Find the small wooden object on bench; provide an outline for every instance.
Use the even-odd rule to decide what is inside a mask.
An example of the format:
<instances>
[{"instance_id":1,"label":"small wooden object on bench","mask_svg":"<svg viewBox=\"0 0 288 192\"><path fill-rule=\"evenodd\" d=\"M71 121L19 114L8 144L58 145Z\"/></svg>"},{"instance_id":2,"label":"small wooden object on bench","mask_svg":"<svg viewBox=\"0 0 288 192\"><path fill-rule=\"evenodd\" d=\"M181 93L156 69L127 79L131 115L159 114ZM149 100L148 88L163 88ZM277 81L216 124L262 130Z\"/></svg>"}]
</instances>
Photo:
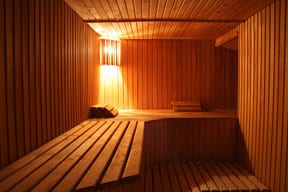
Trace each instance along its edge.
<instances>
[{"instance_id":1,"label":"small wooden object on bench","mask_svg":"<svg viewBox=\"0 0 288 192\"><path fill-rule=\"evenodd\" d=\"M99 105L95 105L90 108L90 118L95 118L93 117L100 118L104 117L107 118L111 118L117 116L119 112L118 111L114 106L107 104L109 105L103 105L105 106Z\"/></svg>"},{"instance_id":2,"label":"small wooden object on bench","mask_svg":"<svg viewBox=\"0 0 288 192\"><path fill-rule=\"evenodd\" d=\"M184 112L195 111L201 111L201 106L200 101L174 101L172 102L173 110L176 111Z\"/></svg>"}]
</instances>

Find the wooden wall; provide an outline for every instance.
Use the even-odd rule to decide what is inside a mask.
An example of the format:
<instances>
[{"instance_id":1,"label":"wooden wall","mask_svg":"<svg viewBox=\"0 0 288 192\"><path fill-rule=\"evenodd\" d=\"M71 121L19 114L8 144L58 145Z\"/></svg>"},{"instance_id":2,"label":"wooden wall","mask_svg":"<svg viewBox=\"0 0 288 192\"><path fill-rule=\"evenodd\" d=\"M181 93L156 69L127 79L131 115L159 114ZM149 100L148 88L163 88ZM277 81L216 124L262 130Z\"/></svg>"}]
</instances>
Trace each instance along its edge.
<instances>
[{"instance_id":1,"label":"wooden wall","mask_svg":"<svg viewBox=\"0 0 288 192\"><path fill-rule=\"evenodd\" d=\"M87 118L89 106L97 101L97 85L96 67L99 61L98 37L63 1L53 0L5 0L0 2L0 100L0 168L15 160Z\"/></svg>"},{"instance_id":2,"label":"wooden wall","mask_svg":"<svg viewBox=\"0 0 288 192\"><path fill-rule=\"evenodd\" d=\"M148 167L158 163L176 160L235 160L237 155L237 143L238 127L237 118L196 118L194 119L172 119L158 120L145 123L144 144L145 153L144 157L145 161L145 166Z\"/></svg>"},{"instance_id":3,"label":"wooden wall","mask_svg":"<svg viewBox=\"0 0 288 192\"><path fill-rule=\"evenodd\" d=\"M110 87L107 86L99 91L106 96L99 100L104 103L110 103L120 108L149 109L172 109L171 101L180 100L200 100L206 109L236 109L237 103L237 52L228 50L223 48L214 48L214 41L176 40L121 40L121 64L119 68L122 76L115 81L110 83Z\"/></svg>"},{"instance_id":4,"label":"wooden wall","mask_svg":"<svg viewBox=\"0 0 288 192\"><path fill-rule=\"evenodd\" d=\"M256 14L240 25L240 31L239 70L239 122L248 152L248 162L251 164L252 170L260 180L269 186L274 192L283 192L288 191L288 150L287 146L288 128L288 38L288 5L287 0L277 0L277 1ZM244 162L243 154L239 154L240 159Z\"/></svg>"}]
</instances>

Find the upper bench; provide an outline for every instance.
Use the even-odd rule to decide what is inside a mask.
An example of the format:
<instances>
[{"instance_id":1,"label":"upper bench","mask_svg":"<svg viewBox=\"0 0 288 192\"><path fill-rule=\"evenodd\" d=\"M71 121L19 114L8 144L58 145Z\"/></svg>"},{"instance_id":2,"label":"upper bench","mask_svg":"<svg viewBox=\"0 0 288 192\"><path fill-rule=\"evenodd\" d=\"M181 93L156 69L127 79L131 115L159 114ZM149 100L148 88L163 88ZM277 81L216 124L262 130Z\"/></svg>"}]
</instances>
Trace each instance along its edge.
<instances>
[{"instance_id":1,"label":"upper bench","mask_svg":"<svg viewBox=\"0 0 288 192\"><path fill-rule=\"evenodd\" d=\"M3 169L0 173L0 191L52 191L66 191L88 189L94 189L99 186L128 179L139 176L141 169L141 165L144 129L144 122L138 121L107 121L103 120L97 121L89 120L82 123L56 138Z\"/></svg>"}]
</instances>

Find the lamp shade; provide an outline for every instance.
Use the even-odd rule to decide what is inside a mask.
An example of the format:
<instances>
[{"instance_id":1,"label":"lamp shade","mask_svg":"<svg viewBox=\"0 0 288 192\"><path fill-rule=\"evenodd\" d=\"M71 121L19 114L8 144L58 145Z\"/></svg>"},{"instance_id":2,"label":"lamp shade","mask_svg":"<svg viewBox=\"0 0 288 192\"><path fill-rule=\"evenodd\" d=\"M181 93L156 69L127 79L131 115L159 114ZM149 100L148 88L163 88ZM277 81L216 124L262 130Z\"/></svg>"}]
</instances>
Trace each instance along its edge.
<instances>
[{"instance_id":1,"label":"lamp shade","mask_svg":"<svg viewBox=\"0 0 288 192\"><path fill-rule=\"evenodd\" d=\"M100 42L100 64L105 65L120 65L120 42L119 40L105 39L101 39Z\"/></svg>"}]
</instances>

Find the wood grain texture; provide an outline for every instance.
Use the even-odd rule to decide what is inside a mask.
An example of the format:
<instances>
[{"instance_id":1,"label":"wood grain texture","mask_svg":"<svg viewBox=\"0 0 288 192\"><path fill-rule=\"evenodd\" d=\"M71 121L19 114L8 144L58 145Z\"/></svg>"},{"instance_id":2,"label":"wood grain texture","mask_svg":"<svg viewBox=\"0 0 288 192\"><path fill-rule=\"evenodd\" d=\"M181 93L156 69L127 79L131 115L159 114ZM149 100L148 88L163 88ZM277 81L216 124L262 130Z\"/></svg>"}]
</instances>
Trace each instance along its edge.
<instances>
[{"instance_id":1,"label":"wood grain texture","mask_svg":"<svg viewBox=\"0 0 288 192\"><path fill-rule=\"evenodd\" d=\"M172 109L171 101L187 101L196 100L200 101L204 110L219 109L235 109L237 104L237 52L221 48L214 48L214 41L176 40L121 40L121 64L118 69L115 79L111 80L113 78L104 79L103 86L99 91L102 97L99 101L104 104L109 103L121 109ZM124 99L116 100L115 97Z\"/></svg>"},{"instance_id":2,"label":"wood grain texture","mask_svg":"<svg viewBox=\"0 0 288 192\"><path fill-rule=\"evenodd\" d=\"M215 40L215 46L217 47L222 46L227 43L233 40L238 37L239 30L239 26L236 27L227 33L219 37Z\"/></svg>"},{"instance_id":3,"label":"wood grain texture","mask_svg":"<svg viewBox=\"0 0 288 192\"><path fill-rule=\"evenodd\" d=\"M146 169L145 172L146 177L142 177L139 179L144 180L145 185L147 183L145 187L146 191L207 191L211 192L226 191L255 191L271 192L271 190L261 183L250 173L244 174L237 170L246 171L242 168L239 168L239 164L228 161L185 161L180 161L176 162L166 162L159 164L154 165ZM169 180L165 181L165 177L169 177ZM216 175L220 173L222 174L220 176ZM165 172L162 171L164 168ZM216 173L215 168L217 171Z\"/></svg>"},{"instance_id":4,"label":"wood grain texture","mask_svg":"<svg viewBox=\"0 0 288 192\"><path fill-rule=\"evenodd\" d=\"M97 102L97 66L99 63L98 35L86 24L62 1L50 1L28 0L22 1L16 0L10 1L1 1L0 7L1 11L1 27L0 31L1 45L0 53L1 57L0 68L1 83L0 84L0 103L1 101L0 128L1 132L0 137L1 144L0 151L1 155L0 168L1 168L31 151L72 127L87 118L89 106Z\"/></svg>"},{"instance_id":5,"label":"wood grain texture","mask_svg":"<svg viewBox=\"0 0 288 192\"><path fill-rule=\"evenodd\" d=\"M149 1L140 1L124 0L118 1L104 0L100 1L96 0L81 0L77 1L69 0L64 1L81 16L80 17L102 36L110 35L111 33L116 34L123 39L208 39L212 40L226 33L236 27L239 23L258 11L262 9L273 2L273 0L255 0L247 2L239 0L230 1L223 3L223 1L208 0L204 1L194 0L189 1L185 0L177 0L171 1L167 0Z\"/></svg>"},{"instance_id":6,"label":"wood grain texture","mask_svg":"<svg viewBox=\"0 0 288 192\"><path fill-rule=\"evenodd\" d=\"M287 93L287 48L287 5L287 1L283 0L278 0L250 18L244 23L240 25L239 54L239 120L240 126L246 147L247 155L240 153L239 157L243 164L250 168L260 180L270 187L274 191L286 192L288 188L287 181L287 169L288 165L287 160L287 122L288 118L287 105L288 94Z\"/></svg>"},{"instance_id":7,"label":"wood grain texture","mask_svg":"<svg viewBox=\"0 0 288 192\"><path fill-rule=\"evenodd\" d=\"M237 118L207 118L203 119L195 118L193 119L169 119L150 121L145 124L144 143L144 158L145 166L148 167L161 162L179 160L236 160L237 150Z\"/></svg>"},{"instance_id":8,"label":"wood grain texture","mask_svg":"<svg viewBox=\"0 0 288 192\"><path fill-rule=\"evenodd\" d=\"M123 184L127 187L131 187L127 182L138 179L142 173L141 165L143 140L144 122L128 121L119 121L87 120L64 133L32 152L9 165L0 171L0 191L53 191L74 190L80 187L81 189L96 188L103 187L115 184Z\"/></svg>"},{"instance_id":9,"label":"wood grain texture","mask_svg":"<svg viewBox=\"0 0 288 192\"><path fill-rule=\"evenodd\" d=\"M5 82L6 78L6 46L5 35L6 31L4 30L4 26L0 30L0 41L2 42L0 45L0 90L2 90L0 94L0 108L1 112L0 119L0 134L2 138L0 140L0 158L1 156L0 163L0 167L2 167L8 164L9 160L9 152L8 143L9 141L7 135L8 135L7 118L7 105L6 90L6 86L7 86ZM0 17L5 19L5 15L4 11L5 9L5 5L4 1L1 1L0 6ZM0 19L0 25L3 26L5 24L4 19Z\"/></svg>"}]
</instances>

